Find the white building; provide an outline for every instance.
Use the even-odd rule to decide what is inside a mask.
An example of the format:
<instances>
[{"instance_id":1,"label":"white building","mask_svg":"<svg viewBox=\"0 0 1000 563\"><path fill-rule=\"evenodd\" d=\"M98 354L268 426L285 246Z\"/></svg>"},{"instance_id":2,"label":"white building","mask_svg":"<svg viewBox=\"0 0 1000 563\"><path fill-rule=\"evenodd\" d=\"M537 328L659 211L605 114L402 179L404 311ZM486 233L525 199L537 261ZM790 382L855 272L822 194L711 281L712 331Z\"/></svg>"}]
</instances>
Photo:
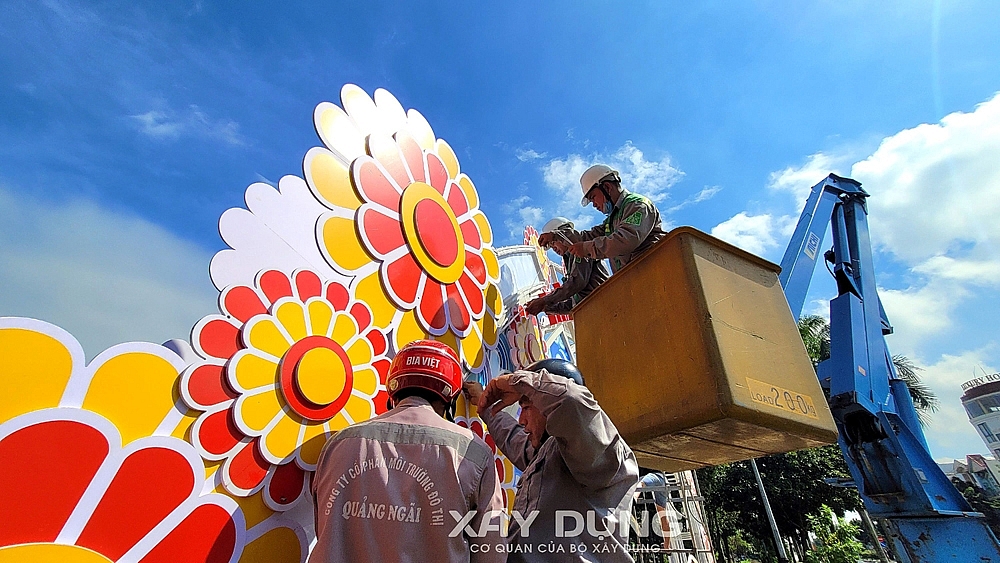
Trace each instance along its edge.
<instances>
[{"instance_id":1,"label":"white building","mask_svg":"<svg viewBox=\"0 0 1000 563\"><path fill-rule=\"evenodd\" d=\"M1000 373L989 374L966 382L962 385L964 393L961 398L962 402L971 422L996 459L1000 459Z\"/></svg>"}]
</instances>

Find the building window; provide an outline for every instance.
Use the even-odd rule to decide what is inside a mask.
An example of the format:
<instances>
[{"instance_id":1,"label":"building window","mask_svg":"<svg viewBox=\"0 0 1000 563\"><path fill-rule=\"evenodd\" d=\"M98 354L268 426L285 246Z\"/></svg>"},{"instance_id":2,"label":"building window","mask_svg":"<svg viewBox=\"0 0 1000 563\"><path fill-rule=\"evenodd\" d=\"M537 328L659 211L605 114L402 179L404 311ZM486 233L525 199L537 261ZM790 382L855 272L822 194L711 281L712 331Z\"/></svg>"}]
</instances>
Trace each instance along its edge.
<instances>
[{"instance_id":1,"label":"building window","mask_svg":"<svg viewBox=\"0 0 1000 563\"><path fill-rule=\"evenodd\" d=\"M988 413L996 412L1000 412L1000 396L994 395L989 396L978 399L978 401L983 410Z\"/></svg>"},{"instance_id":2,"label":"building window","mask_svg":"<svg viewBox=\"0 0 1000 563\"><path fill-rule=\"evenodd\" d=\"M975 418L986 414L982 407L980 406L978 402L974 400L971 400L965 403L965 407L970 418Z\"/></svg>"},{"instance_id":3,"label":"building window","mask_svg":"<svg viewBox=\"0 0 1000 563\"><path fill-rule=\"evenodd\" d=\"M977 425L977 426L981 433L986 438L988 442L992 443L998 441L986 423L981 423Z\"/></svg>"}]
</instances>

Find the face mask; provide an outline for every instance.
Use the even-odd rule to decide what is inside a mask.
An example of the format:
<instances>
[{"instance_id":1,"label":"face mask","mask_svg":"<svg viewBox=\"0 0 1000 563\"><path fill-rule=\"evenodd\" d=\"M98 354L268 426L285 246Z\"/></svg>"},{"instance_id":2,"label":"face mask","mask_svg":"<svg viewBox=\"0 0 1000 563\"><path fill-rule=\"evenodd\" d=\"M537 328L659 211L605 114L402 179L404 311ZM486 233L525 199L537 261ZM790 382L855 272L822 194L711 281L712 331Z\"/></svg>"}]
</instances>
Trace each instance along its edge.
<instances>
[{"instance_id":1,"label":"face mask","mask_svg":"<svg viewBox=\"0 0 1000 563\"><path fill-rule=\"evenodd\" d=\"M606 198L603 206L602 211L604 215L609 215L611 214L613 210L613 206L611 202Z\"/></svg>"}]
</instances>

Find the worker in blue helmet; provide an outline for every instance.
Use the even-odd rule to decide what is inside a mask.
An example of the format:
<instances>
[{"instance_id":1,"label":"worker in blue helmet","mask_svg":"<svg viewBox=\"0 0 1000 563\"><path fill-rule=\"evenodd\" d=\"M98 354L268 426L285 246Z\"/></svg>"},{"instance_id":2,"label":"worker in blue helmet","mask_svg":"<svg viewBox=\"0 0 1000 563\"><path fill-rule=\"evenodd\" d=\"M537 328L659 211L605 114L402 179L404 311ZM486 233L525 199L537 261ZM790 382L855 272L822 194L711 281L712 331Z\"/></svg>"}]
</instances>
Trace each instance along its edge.
<instances>
[{"instance_id":1,"label":"worker in blue helmet","mask_svg":"<svg viewBox=\"0 0 1000 563\"><path fill-rule=\"evenodd\" d=\"M584 378L575 365L565 360L552 358L539 361L524 370L501 375L490 381L485 390L478 383L468 382L463 386L470 401L477 403L479 412L497 446L522 473L518 487L508 532L508 562L577 562L588 561L633 562L628 552L628 524L633 494L638 482L639 468L634 454L584 384ZM517 421L503 408L519 403L521 412Z\"/></svg>"},{"instance_id":2,"label":"worker in blue helmet","mask_svg":"<svg viewBox=\"0 0 1000 563\"><path fill-rule=\"evenodd\" d=\"M549 293L531 300L524 307L531 316L542 312L553 314L569 314L573 307L609 278L609 273L600 260L585 258L574 256L569 252L570 241L563 233L572 231L574 224L568 219L556 216L543 226L542 235L553 233L555 237L546 245L563 257L564 275L561 286Z\"/></svg>"}]
</instances>

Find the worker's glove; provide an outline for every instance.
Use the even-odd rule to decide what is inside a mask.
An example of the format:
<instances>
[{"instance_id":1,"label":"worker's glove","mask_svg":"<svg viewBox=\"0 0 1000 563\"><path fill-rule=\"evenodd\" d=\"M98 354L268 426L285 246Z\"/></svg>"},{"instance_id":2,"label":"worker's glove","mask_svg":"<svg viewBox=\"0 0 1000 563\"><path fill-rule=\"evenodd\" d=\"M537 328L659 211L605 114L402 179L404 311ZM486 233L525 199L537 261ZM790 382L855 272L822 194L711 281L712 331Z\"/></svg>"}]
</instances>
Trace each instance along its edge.
<instances>
[{"instance_id":1,"label":"worker's glove","mask_svg":"<svg viewBox=\"0 0 1000 563\"><path fill-rule=\"evenodd\" d=\"M545 247L551 244L555 238L554 237L553 233L543 233L538 236L538 241L539 245Z\"/></svg>"}]
</instances>

